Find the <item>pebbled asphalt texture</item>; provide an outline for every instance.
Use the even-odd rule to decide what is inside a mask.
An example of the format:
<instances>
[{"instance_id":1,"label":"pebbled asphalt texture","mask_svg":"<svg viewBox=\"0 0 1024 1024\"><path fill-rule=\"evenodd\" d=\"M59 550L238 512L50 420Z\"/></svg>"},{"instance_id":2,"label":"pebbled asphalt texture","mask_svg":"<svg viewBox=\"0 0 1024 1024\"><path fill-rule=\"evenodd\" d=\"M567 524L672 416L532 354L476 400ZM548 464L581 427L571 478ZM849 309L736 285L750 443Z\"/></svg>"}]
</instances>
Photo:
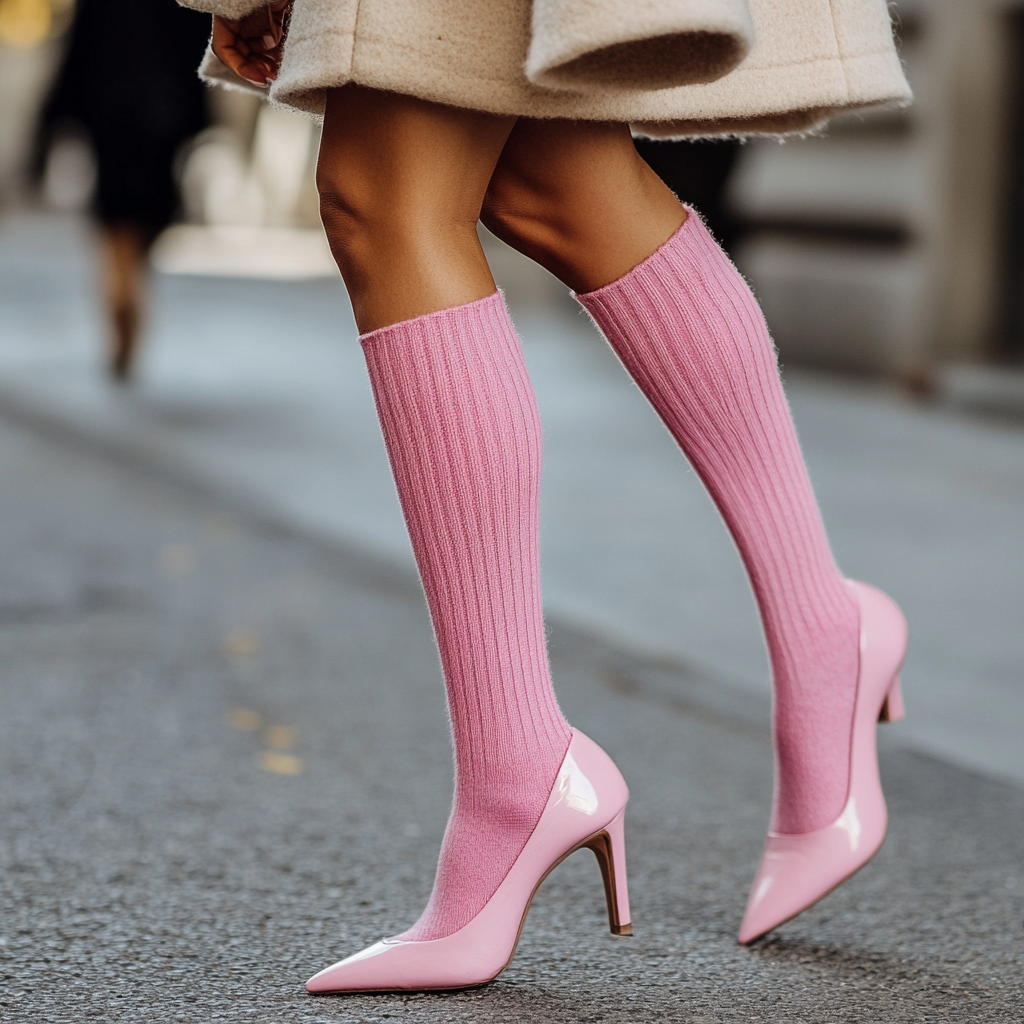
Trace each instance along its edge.
<instances>
[{"instance_id":1,"label":"pebbled asphalt texture","mask_svg":"<svg viewBox=\"0 0 1024 1024\"><path fill-rule=\"evenodd\" d=\"M883 771L892 817L889 839L876 860L822 903L747 950L734 939L767 822L771 763L767 707L674 663L656 663L555 622L550 630L556 680L567 715L615 756L634 792L627 824L635 937L616 939L607 933L598 865L586 850L559 867L538 893L513 964L494 984L462 993L356 997L308 997L302 983L316 970L413 920L427 897L450 796L450 766L442 687L425 611L414 580L357 552L319 544L190 488L62 438L0 421L0 565L0 1020L42 1022L559 1022L1015 1022L1024 1020L1024 792L907 751L883 748Z\"/></svg>"}]
</instances>

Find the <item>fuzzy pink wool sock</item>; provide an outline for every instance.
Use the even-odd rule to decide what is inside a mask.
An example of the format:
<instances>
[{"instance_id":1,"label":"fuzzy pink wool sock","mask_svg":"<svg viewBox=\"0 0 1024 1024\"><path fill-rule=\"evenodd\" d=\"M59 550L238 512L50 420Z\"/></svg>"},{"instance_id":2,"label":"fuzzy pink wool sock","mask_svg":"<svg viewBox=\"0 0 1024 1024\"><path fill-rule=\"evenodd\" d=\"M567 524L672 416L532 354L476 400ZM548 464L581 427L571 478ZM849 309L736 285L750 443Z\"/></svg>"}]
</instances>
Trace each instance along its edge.
<instances>
[{"instance_id":1,"label":"fuzzy pink wool sock","mask_svg":"<svg viewBox=\"0 0 1024 1024\"><path fill-rule=\"evenodd\" d=\"M707 487L735 539L752 582L764 626L773 674L776 779L771 829L798 834L828 825L841 813L847 794L852 717L859 663L859 608L832 557L782 387L774 351L762 314L747 285L695 213L689 210L686 222L657 252L618 280L594 292L577 296L677 440Z\"/></svg>"},{"instance_id":2,"label":"fuzzy pink wool sock","mask_svg":"<svg viewBox=\"0 0 1024 1024\"><path fill-rule=\"evenodd\" d=\"M420 941L443 937L463 927L479 912L506 875L539 820L572 736L551 687L540 595L538 536L541 435L536 403L517 337L499 292L486 298L374 331L361 339L391 463L433 622L447 688L456 764L454 800L430 901L420 920L401 937Z\"/></svg>"}]
</instances>

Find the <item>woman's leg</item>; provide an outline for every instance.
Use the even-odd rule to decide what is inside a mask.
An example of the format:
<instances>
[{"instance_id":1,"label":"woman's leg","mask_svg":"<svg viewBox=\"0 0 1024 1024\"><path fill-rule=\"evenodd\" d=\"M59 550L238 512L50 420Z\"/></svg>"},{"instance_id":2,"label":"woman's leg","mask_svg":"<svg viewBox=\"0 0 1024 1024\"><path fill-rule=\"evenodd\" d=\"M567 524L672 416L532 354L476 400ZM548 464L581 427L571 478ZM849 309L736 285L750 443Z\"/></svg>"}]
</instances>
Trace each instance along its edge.
<instances>
[{"instance_id":1,"label":"woman's leg","mask_svg":"<svg viewBox=\"0 0 1024 1024\"><path fill-rule=\"evenodd\" d=\"M484 221L495 233L549 269L580 294L580 298L701 475L738 544L756 594L768 642L775 690L776 789L772 829L790 834L811 831L835 821L846 801L852 716L858 673L858 605L832 558L781 385L775 353L760 311L746 284L696 217L685 218L679 203L637 156L625 125L519 121L505 147L485 202Z\"/></svg>"},{"instance_id":2,"label":"woman's leg","mask_svg":"<svg viewBox=\"0 0 1024 1024\"><path fill-rule=\"evenodd\" d=\"M505 877L541 816L571 738L551 688L541 611L537 535L541 440L535 402L515 333L478 244L476 226L485 189L514 120L445 107L402 96L346 86L329 94L318 172L323 219L355 309L385 439L434 625L447 686L456 760L455 796L430 903L418 923L402 937L421 940L447 937L475 917Z\"/></svg>"},{"instance_id":3,"label":"woman's leg","mask_svg":"<svg viewBox=\"0 0 1024 1024\"><path fill-rule=\"evenodd\" d=\"M102 245L104 252L104 289L111 333L107 366L111 378L118 383L125 383L130 380L135 363L142 320L147 272L147 256L153 234L148 225L127 221L105 223L102 228Z\"/></svg>"},{"instance_id":4,"label":"woman's leg","mask_svg":"<svg viewBox=\"0 0 1024 1024\"><path fill-rule=\"evenodd\" d=\"M407 96L351 86L329 91L317 171L322 219L347 288L361 334L488 296L496 289L477 237L476 228L484 192L515 119L433 104Z\"/></svg>"},{"instance_id":5,"label":"woman's leg","mask_svg":"<svg viewBox=\"0 0 1024 1024\"><path fill-rule=\"evenodd\" d=\"M637 153L626 124L600 122L520 119L510 133L484 198L483 222L493 233L549 270L578 294L591 291L620 278L661 247L686 219L686 210Z\"/></svg>"}]
</instances>

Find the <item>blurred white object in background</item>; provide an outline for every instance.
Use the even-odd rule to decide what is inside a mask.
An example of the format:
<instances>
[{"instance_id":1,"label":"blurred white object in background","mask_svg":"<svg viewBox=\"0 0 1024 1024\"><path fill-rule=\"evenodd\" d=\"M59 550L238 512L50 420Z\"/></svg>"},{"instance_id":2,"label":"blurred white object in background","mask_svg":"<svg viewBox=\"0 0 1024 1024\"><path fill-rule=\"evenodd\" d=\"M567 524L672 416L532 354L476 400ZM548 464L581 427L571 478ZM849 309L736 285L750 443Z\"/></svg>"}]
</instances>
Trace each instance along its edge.
<instances>
[{"instance_id":1,"label":"blurred white object in background","mask_svg":"<svg viewBox=\"0 0 1024 1024\"><path fill-rule=\"evenodd\" d=\"M151 253L151 260L155 269L162 273L291 280L335 277L338 273L325 236L321 230L311 229L218 224L214 225L174 225L164 231L155 243Z\"/></svg>"},{"instance_id":2,"label":"blurred white object in background","mask_svg":"<svg viewBox=\"0 0 1024 1024\"><path fill-rule=\"evenodd\" d=\"M337 276L337 270L318 217L314 172L320 132L306 117L264 105L259 107L249 146L244 138L245 110L234 110L234 124L214 128L199 137L186 158L182 172L182 193L188 224L172 226L161 235L151 252L154 268L165 273L291 280Z\"/></svg>"},{"instance_id":3,"label":"blurred white object in background","mask_svg":"<svg viewBox=\"0 0 1024 1024\"><path fill-rule=\"evenodd\" d=\"M266 203L261 185L252 172L250 161L236 132L226 127L217 127L205 132L196 140L185 162L182 174L182 188L184 211L188 222L215 226L236 225L255 226L263 223Z\"/></svg>"},{"instance_id":4,"label":"blurred white object in background","mask_svg":"<svg viewBox=\"0 0 1024 1024\"><path fill-rule=\"evenodd\" d=\"M263 107L258 117L252 154L252 172L264 196L264 223L271 226L292 226L319 227L314 178L316 156L319 144L319 130L308 118L277 108ZM309 203L311 186L314 193L314 203L311 212Z\"/></svg>"}]
</instances>

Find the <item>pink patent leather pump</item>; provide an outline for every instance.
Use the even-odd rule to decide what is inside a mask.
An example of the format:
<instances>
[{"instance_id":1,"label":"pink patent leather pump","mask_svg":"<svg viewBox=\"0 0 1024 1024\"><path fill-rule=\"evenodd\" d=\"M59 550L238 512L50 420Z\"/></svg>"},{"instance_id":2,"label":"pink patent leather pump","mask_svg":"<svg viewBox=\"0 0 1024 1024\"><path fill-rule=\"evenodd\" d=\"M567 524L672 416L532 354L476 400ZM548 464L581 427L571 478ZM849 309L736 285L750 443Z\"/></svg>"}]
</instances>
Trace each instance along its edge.
<instances>
[{"instance_id":1,"label":"pink patent leather pump","mask_svg":"<svg viewBox=\"0 0 1024 1024\"><path fill-rule=\"evenodd\" d=\"M629 789L609 756L588 737L574 729L569 747L540 820L514 864L484 908L463 928L444 938L424 942L387 938L317 973L305 986L310 993L447 990L477 986L495 979L511 961L533 895L549 872L570 854L586 846L594 851L601 867L612 934L632 935L628 902L623 824Z\"/></svg>"},{"instance_id":2,"label":"pink patent leather pump","mask_svg":"<svg viewBox=\"0 0 1024 1024\"><path fill-rule=\"evenodd\" d=\"M898 675L906 649L907 633L905 620L897 604L881 591L862 583L848 580L860 604L860 660L852 732L848 797L842 812L832 824L805 834L768 833L763 855L754 880L738 937L740 943L749 943L787 921L824 897L871 859L882 845L887 827L887 812L880 782L876 749L876 722L899 720L904 714Z\"/></svg>"}]
</instances>

